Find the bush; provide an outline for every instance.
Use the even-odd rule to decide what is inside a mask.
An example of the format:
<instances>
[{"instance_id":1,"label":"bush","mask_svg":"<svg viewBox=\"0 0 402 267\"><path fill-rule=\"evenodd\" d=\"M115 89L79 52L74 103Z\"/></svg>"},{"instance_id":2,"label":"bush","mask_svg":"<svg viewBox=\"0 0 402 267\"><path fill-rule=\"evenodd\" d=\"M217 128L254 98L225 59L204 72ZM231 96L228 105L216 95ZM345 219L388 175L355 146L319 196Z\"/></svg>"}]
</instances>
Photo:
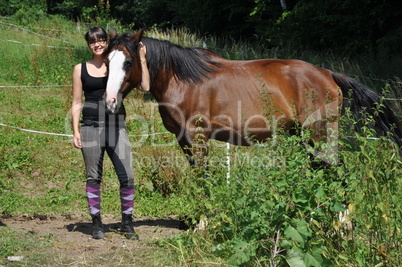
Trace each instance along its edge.
<instances>
[{"instance_id":1,"label":"bush","mask_svg":"<svg viewBox=\"0 0 402 267\"><path fill-rule=\"evenodd\" d=\"M348 146L341 146L340 157L342 164L323 168L312 168L310 159L300 138L283 136L279 137L278 146L265 148L253 149L253 154L237 153L233 156L232 175L228 183L223 179L224 173L214 173L214 177L207 178L204 185L209 195L208 199L202 197L202 190L192 190L187 201L199 218L203 218L205 213L208 220L208 227L197 235L189 234L172 241L188 246L188 257L203 257L204 261L208 260L216 262L223 261L230 265L265 266L327 266L336 265L361 266L382 264L396 266L400 265L402 260L398 247L402 237L399 230L401 226L399 205L401 182L400 160L397 151L391 148L386 140L370 140L357 135L354 144L357 150L351 151ZM384 157L388 159L387 164L383 164ZM249 158L254 157L259 159L254 161ZM340 217L341 212L346 216Z\"/></svg>"}]
</instances>

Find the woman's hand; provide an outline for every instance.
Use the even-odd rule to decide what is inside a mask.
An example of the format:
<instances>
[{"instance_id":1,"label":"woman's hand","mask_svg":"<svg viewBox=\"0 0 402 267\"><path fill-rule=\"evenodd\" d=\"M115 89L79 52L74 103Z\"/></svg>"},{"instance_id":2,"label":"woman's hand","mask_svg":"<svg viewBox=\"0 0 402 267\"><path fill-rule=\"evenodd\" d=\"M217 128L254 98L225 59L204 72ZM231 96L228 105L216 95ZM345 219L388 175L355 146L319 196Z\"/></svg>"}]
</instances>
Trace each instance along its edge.
<instances>
[{"instance_id":1,"label":"woman's hand","mask_svg":"<svg viewBox=\"0 0 402 267\"><path fill-rule=\"evenodd\" d=\"M73 140L73 144L75 148L82 148L81 136L80 133L75 133L77 134L74 134Z\"/></svg>"},{"instance_id":2,"label":"woman's hand","mask_svg":"<svg viewBox=\"0 0 402 267\"><path fill-rule=\"evenodd\" d=\"M141 64L143 61L146 62L146 46L141 42L139 43L140 49L140 56Z\"/></svg>"},{"instance_id":3,"label":"woman's hand","mask_svg":"<svg viewBox=\"0 0 402 267\"><path fill-rule=\"evenodd\" d=\"M138 89L144 92L146 92L150 90L150 81L149 72L146 59L146 46L141 42L139 43L140 49L139 51L140 55L140 60L142 72L142 78L141 83L138 87Z\"/></svg>"}]
</instances>

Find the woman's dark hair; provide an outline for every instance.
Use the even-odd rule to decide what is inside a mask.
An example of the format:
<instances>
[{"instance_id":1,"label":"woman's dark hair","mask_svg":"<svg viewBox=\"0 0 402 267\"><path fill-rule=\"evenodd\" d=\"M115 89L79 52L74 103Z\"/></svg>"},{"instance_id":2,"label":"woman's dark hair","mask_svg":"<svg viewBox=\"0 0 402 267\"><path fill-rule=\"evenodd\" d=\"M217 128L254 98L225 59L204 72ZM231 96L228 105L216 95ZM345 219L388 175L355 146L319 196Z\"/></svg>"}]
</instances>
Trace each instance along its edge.
<instances>
[{"instance_id":1,"label":"woman's dark hair","mask_svg":"<svg viewBox=\"0 0 402 267\"><path fill-rule=\"evenodd\" d=\"M89 29L89 30L85 35L85 39L88 45L89 44L92 42L94 42L101 39L107 40L108 38L108 36L105 30L102 28L98 26L96 26Z\"/></svg>"}]
</instances>

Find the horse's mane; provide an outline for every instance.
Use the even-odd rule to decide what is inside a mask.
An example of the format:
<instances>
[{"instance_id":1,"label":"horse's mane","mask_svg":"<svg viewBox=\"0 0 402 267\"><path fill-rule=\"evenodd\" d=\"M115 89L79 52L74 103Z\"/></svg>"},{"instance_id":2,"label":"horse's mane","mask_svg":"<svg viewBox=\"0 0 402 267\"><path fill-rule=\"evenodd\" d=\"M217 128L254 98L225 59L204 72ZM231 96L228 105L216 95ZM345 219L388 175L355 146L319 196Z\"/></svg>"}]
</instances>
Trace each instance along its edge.
<instances>
[{"instance_id":1,"label":"horse's mane","mask_svg":"<svg viewBox=\"0 0 402 267\"><path fill-rule=\"evenodd\" d=\"M194 48L184 47L172 43L168 41L154 39L154 38L143 37L142 40L147 49L147 59L149 71L151 77L156 77L157 73L162 69L167 72L172 72L176 79L183 82L194 83L199 83L211 73L215 71L211 66L219 66L218 63L210 59L207 55L206 50L199 48Z\"/></svg>"},{"instance_id":2,"label":"horse's mane","mask_svg":"<svg viewBox=\"0 0 402 267\"><path fill-rule=\"evenodd\" d=\"M168 41L154 39L154 38L143 37L142 40L147 49L147 60L149 72L151 77L156 77L159 71L172 72L175 78L183 82L194 83L200 83L203 79L208 77L210 73L212 73L216 70L211 66L219 66L219 64L208 57L208 51L201 48L194 48L184 47L172 43Z\"/></svg>"},{"instance_id":3,"label":"horse's mane","mask_svg":"<svg viewBox=\"0 0 402 267\"><path fill-rule=\"evenodd\" d=\"M141 41L143 42L147 50L147 64L151 79L151 83L155 82L159 71L172 72L175 78L183 82L192 83L200 83L203 79L208 77L210 73L212 73L216 70L211 66L221 66L209 57L211 53L210 51L200 48L194 48L184 47L172 43L168 41L146 37L142 37ZM130 41L132 34L126 33L121 35L117 35L111 39L108 47L105 53L108 54L112 48L122 45L126 47L127 49L133 56L137 54L138 47L134 47L134 42Z\"/></svg>"}]
</instances>

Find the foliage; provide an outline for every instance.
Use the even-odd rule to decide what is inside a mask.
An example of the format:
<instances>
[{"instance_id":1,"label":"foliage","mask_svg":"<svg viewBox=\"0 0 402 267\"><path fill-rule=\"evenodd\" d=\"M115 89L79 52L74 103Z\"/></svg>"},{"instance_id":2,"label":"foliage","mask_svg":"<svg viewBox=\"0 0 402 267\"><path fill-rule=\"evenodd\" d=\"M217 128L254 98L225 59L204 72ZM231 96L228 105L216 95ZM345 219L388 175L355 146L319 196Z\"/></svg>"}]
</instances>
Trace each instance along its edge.
<instances>
[{"instance_id":1,"label":"foliage","mask_svg":"<svg viewBox=\"0 0 402 267\"><path fill-rule=\"evenodd\" d=\"M155 26L164 27L171 26L172 15L172 11L169 7L171 3L170 1L160 0L118 0L116 1L111 1L111 16L116 19L129 28L137 29L142 28L152 28Z\"/></svg>"},{"instance_id":2,"label":"foliage","mask_svg":"<svg viewBox=\"0 0 402 267\"><path fill-rule=\"evenodd\" d=\"M14 14L18 12L18 10L21 14L24 10L30 13L41 13L45 14L46 12L46 1L44 0L2 0L2 2L0 6L0 15L10 15Z\"/></svg>"},{"instance_id":3,"label":"foliage","mask_svg":"<svg viewBox=\"0 0 402 267\"><path fill-rule=\"evenodd\" d=\"M49 14L60 14L66 17L76 19L82 19L88 22L94 20L105 20L109 18L110 7L108 3L110 1L98 0L77 0L67 0L63 1L57 0L47 0L47 6Z\"/></svg>"},{"instance_id":4,"label":"foliage","mask_svg":"<svg viewBox=\"0 0 402 267\"><path fill-rule=\"evenodd\" d=\"M206 0L201 2L197 0L119 0L115 1L103 0L54 0L42 1L22 0L2 0L7 2L0 6L0 15L15 15L22 21L31 19L44 14L58 14L76 20L99 23L113 19L122 23L125 27L138 29L143 27L167 29L173 27L179 28L184 27L204 36L215 36L222 38L230 36L237 40L247 39L264 43L272 47L288 46L288 44L305 49L311 49L315 51L332 51L343 56L364 55L368 54L372 57L383 56L401 59L402 27L398 22L402 13L397 0L384 1L366 0L329 1L311 0L238 0L226 1Z\"/></svg>"},{"instance_id":5,"label":"foliage","mask_svg":"<svg viewBox=\"0 0 402 267\"><path fill-rule=\"evenodd\" d=\"M369 1L365 0L355 1L339 1L331 0L324 3L321 1L298 1L293 10L284 13L278 24L284 37L291 41L296 41L303 47L318 50L325 50L329 49L347 52L349 56L361 51L365 51L373 55L385 49L392 54L401 52L401 35L395 34L402 30L401 26L394 21L402 14L400 10L395 10L396 1L387 1L379 5L378 1ZM292 31L292 35L287 34Z\"/></svg>"},{"instance_id":6,"label":"foliage","mask_svg":"<svg viewBox=\"0 0 402 267\"><path fill-rule=\"evenodd\" d=\"M250 0L219 1L209 0L201 2L196 0L184 1L186 0L175 0L168 6L173 12L173 17L172 19L173 25L178 25L187 27L194 32L198 32L209 35L228 36L232 36L236 38L243 36L251 36L254 32L254 24L250 22L250 14L254 6L254 1Z\"/></svg>"},{"instance_id":7,"label":"foliage","mask_svg":"<svg viewBox=\"0 0 402 267\"><path fill-rule=\"evenodd\" d=\"M278 137L278 145L255 149L249 154L238 148L232 153L233 159L230 179L226 181L221 170L205 180L203 184L210 198L201 202L199 195L204 192L193 188L187 203L195 208L200 219L205 221L204 213L207 218L207 228L194 235L192 232L171 241L175 245L179 243L190 248L189 256L195 258L225 260L228 265L241 266L343 266L399 266L402 262L400 250L401 233L399 199L401 195L401 162L397 151L389 148L389 140L370 140L357 135L354 144L358 149L352 151L342 145L340 152L342 165L323 168L311 168L311 161L305 151L305 147L299 138L282 136ZM380 158L387 158L387 164L383 164ZM346 217L340 217L339 213L344 213Z\"/></svg>"},{"instance_id":8,"label":"foliage","mask_svg":"<svg viewBox=\"0 0 402 267\"><path fill-rule=\"evenodd\" d=\"M170 240L159 240L162 251L171 251L168 257L151 254L166 266L187 265L299 266L400 266L402 262L401 247L401 215L400 203L402 198L401 159L396 150L386 139L365 139L374 135L368 126L363 124L362 133L346 132L340 142L339 153L341 165L322 168L313 168L301 138L282 135L261 147L232 147L230 153L231 164L230 177L227 181L226 151L220 142L211 142L209 176L205 177L190 171L172 135L164 133L143 138L142 134L167 132L157 114L157 107L148 94L134 92L124 101L129 118L128 127L133 148L136 183L136 197L135 214L160 217L175 216L195 223L201 220L208 223L204 230L190 230ZM46 87L28 88L24 85L48 85L71 84L72 66L89 58L83 37L85 29L58 16L44 16L37 21L38 25L28 22L22 27L0 25L5 39L18 41L22 43L1 42L0 49L7 52L0 67L0 79L4 85L21 86L3 88L0 92L0 122L23 129L30 129L53 133L71 134L70 119L71 87ZM87 214L84 191L84 169L81 152L72 148L69 137L55 136L27 132L0 126L0 215L36 214ZM249 44L233 42L217 52L232 59L282 56L288 58L298 55L296 50L250 48ZM103 194L104 213L118 215L118 183L110 161L106 159L104 171ZM15 233L4 227L0 227L3 257L38 247L36 243L31 243L29 234L21 239L21 233ZM331 68L342 72L363 74L372 68L363 61L339 60L333 55L325 59ZM199 42L197 38L185 31L162 33L154 31L148 34L168 36L181 44ZM319 65L324 61L320 54L301 51L302 58ZM351 212L341 222L338 212L345 212L346 208ZM173 35L185 32L187 39ZM19 24L18 19L10 20L10 24ZM345 229L351 220L354 227ZM206 42L215 44L211 38ZM44 260L42 265L50 264Z\"/></svg>"}]
</instances>

